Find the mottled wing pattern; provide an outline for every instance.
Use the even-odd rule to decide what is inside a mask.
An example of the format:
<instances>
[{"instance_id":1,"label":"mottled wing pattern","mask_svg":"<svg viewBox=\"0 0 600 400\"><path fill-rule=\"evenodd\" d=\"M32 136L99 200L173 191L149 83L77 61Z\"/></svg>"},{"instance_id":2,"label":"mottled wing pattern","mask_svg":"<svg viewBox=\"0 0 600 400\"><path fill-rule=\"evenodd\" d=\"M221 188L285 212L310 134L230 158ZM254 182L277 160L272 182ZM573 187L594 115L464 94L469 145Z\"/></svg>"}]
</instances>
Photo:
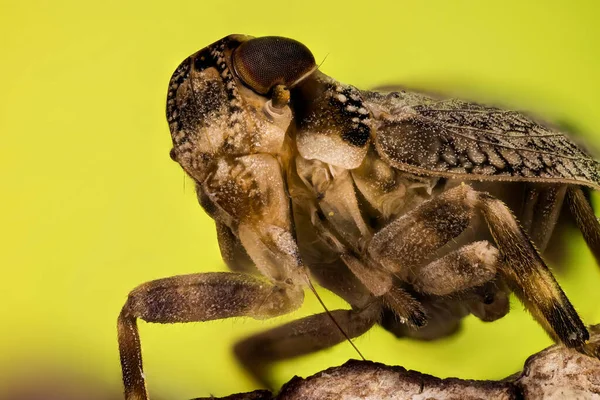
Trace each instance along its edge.
<instances>
[{"instance_id":1,"label":"mottled wing pattern","mask_svg":"<svg viewBox=\"0 0 600 400\"><path fill-rule=\"evenodd\" d=\"M439 101L423 97L424 102L416 103L414 97L407 94L405 106L397 116L382 119L377 131L376 145L380 154L397 168L415 173L478 180L489 179L539 181L576 183L600 189L599 163L563 134L547 127L522 113L453 99Z\"/></svg>"}]
</instances>

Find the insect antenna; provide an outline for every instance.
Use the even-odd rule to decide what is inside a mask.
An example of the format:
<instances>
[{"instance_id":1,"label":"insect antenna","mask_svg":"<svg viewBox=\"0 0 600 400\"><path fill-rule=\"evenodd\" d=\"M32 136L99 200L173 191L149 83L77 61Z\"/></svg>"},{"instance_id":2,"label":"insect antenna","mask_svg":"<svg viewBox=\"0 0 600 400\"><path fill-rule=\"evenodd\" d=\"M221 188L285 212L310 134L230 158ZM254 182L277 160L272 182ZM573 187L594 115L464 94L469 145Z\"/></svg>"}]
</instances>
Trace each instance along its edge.
<instances>
[{"instance_id":1,"label":"insect antenna","mask_svg":"<svg viewBox=\"0 0 600 400\"><path fill-rule=\"evenodd\" d=\"M308 286L314 294L325 311L332 321L350 344L354 349L363 361L366 361L365 357L362 354L355 344L353 343L351 339L341 326L336 320L332 314L326 306L313 285L307 273L305 275Z\"/></svg>"},{"instance_id":2,"label":"insect antenna","mask_svg":"<svg viewBox=\"0 0 600 400\"><path fill-rule=\"evenodd\" d=\"M322 61L316 66L316 70L320 69L320 68L324 63L328 57L329 56L329 52L328 54L326 54Z\"/></svg>"},{"instance_id":3,"label":"insect antenna","mask_svg":"<svg viewBox=\"0 0 600 400\"><path fill-rule=\"evenodd\" d=\"M308 72L301 76L295 81L288 86L288 90L294 87L301 82L320 68L327 58L328 53L320 64L316 65L308 71Z\"/></svg>"}]
</instances>

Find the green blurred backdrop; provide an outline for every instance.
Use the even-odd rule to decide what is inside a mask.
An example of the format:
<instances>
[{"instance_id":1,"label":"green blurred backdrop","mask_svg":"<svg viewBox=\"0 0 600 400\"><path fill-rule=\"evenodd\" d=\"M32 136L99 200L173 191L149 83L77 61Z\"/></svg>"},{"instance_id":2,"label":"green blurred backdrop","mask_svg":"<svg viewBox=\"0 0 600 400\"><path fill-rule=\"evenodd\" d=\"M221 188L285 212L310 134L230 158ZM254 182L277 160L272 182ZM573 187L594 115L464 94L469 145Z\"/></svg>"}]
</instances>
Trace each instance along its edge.
<instances>
[{"instance_id":1,"label":"green blurred backdrop","mask_svg":"<svg viewBox=\"0 0 600 400\"><path fill-rule=\"evenodd\" d=\"M594 1L533 2L419 1L227 1L0 1L0 225L1 229L0 388L33 364L86 374L118 394L121 389L115 328L116 318L129 290L141 282L170 275L226 269L220 259L213 224L196 203L192 184L169 158L170 139L164 115L166 88L172 71L184 57L230 33L289 36L307 44L319 61L328 56L321 70L340 80L364 88L393 83L445 91L534 111L554 121L566 121L587 134L588 141L600 143L600 93L600 9ZM221 395L255 388L232 358L231 345L238 338L321 309L309 293L304 307L292 315L272 321L231 320L173 326L140 324L150 394L179 400L209 394ZM467 318L462 334L436 343L400 342L378 327L355 341L367 358L443 376L474 378L501 378L518 370L527 356L551 343L518 302L513 302L513 310L505 319L489 325ZM600 322L600 272L581 240L575 237L569 251L572 267L558 278L587 324ZM357 356L345 343L323 353L280 364L274 372L281 383L295 374L306 375ZM330 309L343 305L340 300L321 291Z\"/></svg>"}]
</instances>

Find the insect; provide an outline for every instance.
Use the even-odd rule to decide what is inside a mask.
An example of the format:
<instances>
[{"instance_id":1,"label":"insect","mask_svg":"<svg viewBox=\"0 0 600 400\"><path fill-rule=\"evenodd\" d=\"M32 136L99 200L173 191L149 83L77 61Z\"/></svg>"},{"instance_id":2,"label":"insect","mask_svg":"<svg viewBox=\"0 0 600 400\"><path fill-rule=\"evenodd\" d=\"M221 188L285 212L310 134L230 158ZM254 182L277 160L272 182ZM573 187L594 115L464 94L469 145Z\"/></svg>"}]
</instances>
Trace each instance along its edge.
<instances>
[{"instance_id":1,"label":"insect","mask_svg":"<svg viewBox=\"0 0 600 400\"><path fill-rule=\"evenodd\" d=\"M508 313L508 294L513 291L553 340L589 354L587 329L540 256L563 221L574 221L595 256L600 256L600 227L589 201L589 191L600 188L599 163L558 130L521 113L459 100L438 98L410 91L382 92L359 90L321 73L310 50L295 39L230 35L186 58L173 73L168 89L167 116L173 142L171 156L195 182L200 205L214 219L222 257L233 272L196 274L171 277L142 284L131 292L118 319L118 336L126 399L147 399L136 319L160 323L203 321L243 316L260 319L286 314L300 307L306 288L312 288L311 278L349 303L348 308L313 315L251 337L235 345L235 352L244 367L261 383L270 385L266 367L272 362L320 350L361 335L378 323L396 336L429 340L453 334L464 316L472 314L485 321L493 321Z\"/></svg>"}]
</instances>

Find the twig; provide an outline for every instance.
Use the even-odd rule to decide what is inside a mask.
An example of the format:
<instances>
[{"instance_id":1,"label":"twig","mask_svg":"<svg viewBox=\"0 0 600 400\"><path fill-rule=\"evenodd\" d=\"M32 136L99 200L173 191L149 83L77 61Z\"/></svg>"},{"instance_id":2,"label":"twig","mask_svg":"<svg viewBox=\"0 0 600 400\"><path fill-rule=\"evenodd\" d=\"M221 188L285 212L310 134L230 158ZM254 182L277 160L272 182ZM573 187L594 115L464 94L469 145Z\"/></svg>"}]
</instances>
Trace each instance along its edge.
<instances>
[{"instance_id":1,"label":"twig","mask_svg":"<svg viewBox=\"0 0 600 400\"><path fill-rule=\"evenodd\" d=\"M351 360L341 366L330 368L305 379L294 377L276 395L264 390L238 394L222 398L228 400L307 400L311 399L328 400L337 400L424 399L472 400L479 399L522 400L553 399L600 399L600 360L559 345L555 345L529 357L522 372L499 381L480 381L452 378L442 379L415 371L410 371L398 366L387 366L383 364L366 361ZM589 343L590 350L600 348L600 324L590 328L592 337Z\"/></svg>"}]
</instances>

